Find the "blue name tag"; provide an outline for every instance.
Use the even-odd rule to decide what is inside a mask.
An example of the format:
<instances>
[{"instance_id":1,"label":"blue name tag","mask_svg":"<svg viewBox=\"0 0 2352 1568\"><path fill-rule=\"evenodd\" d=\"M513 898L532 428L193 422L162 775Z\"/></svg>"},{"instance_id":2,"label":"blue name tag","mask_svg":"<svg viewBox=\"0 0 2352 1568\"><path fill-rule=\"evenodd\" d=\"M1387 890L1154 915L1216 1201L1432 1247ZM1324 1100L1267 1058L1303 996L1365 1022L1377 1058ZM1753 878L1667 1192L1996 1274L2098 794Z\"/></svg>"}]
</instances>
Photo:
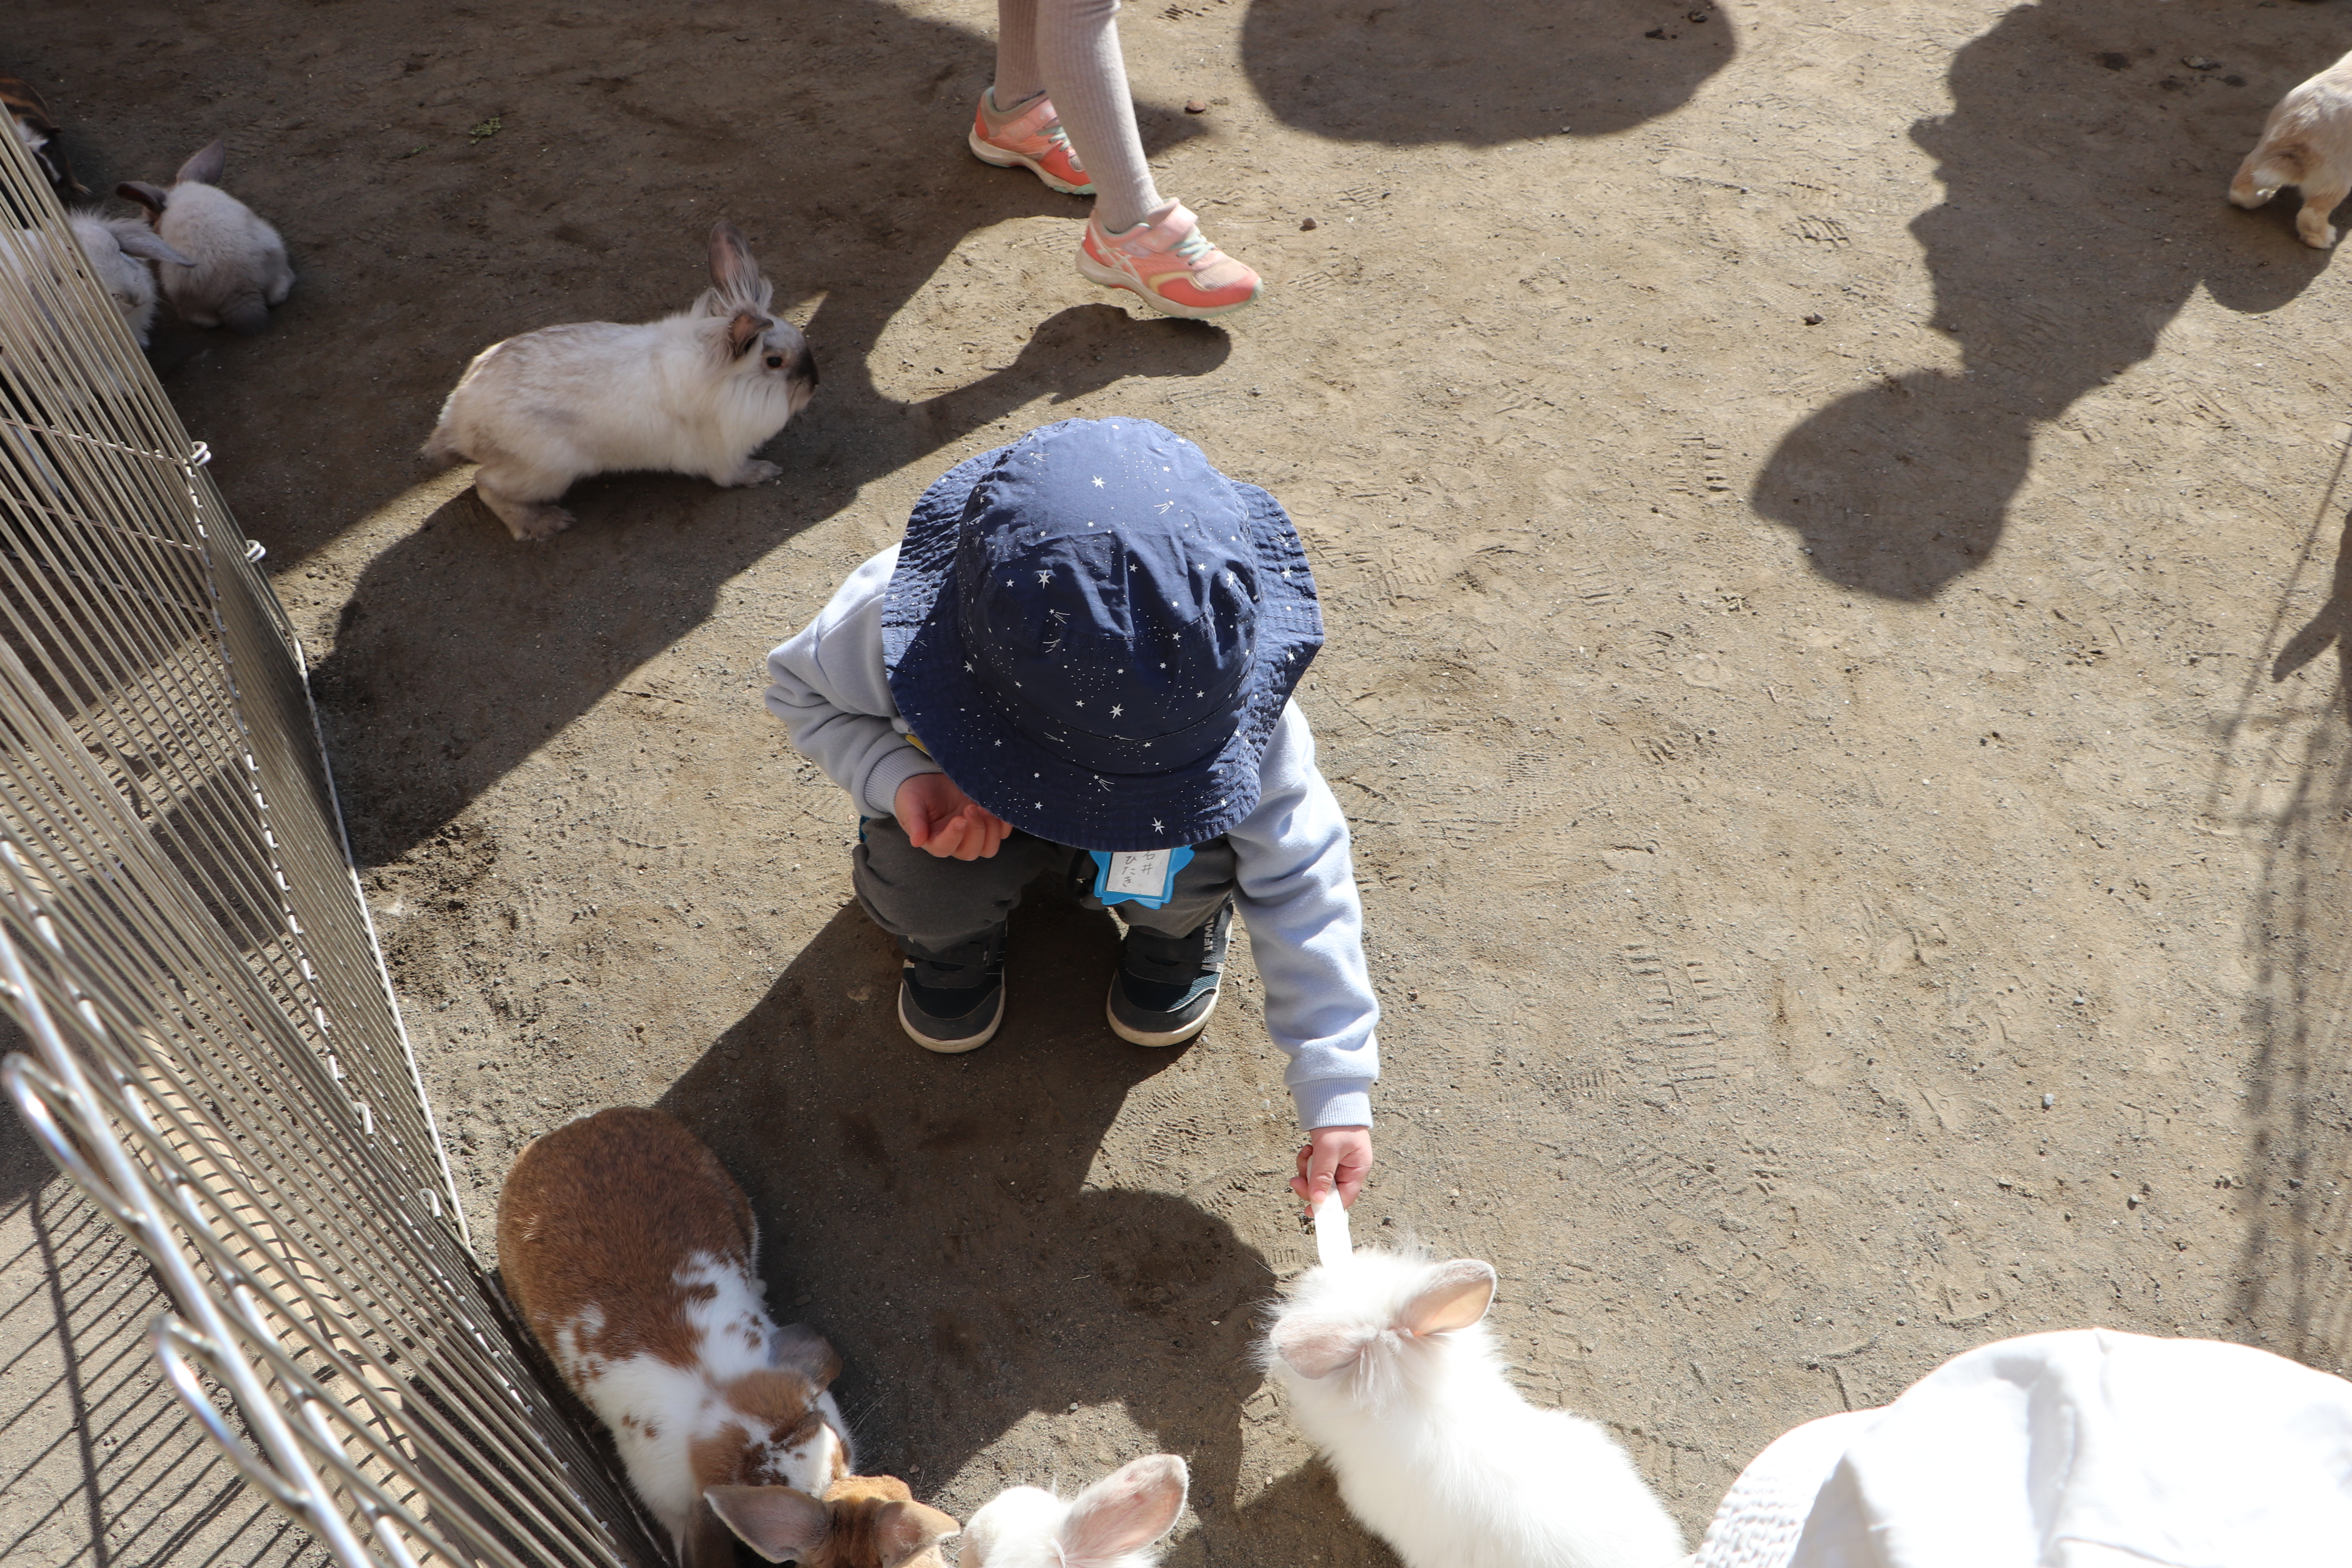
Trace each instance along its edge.
<instances>
[{"instance_id":1,"label":"blue name tag","mask_svg":"<svg viewBox=\"0 0 2352 1568\"><path fill-rule=\"evenodd\" d=\"M1104 905L1130 900L1150 909L1161 908L1171 899L1177 873L1194 857L1190 847L1171 849L1129 852L1088 851L1098 867L1092 893Z\"/></svg>"}]
</instances>

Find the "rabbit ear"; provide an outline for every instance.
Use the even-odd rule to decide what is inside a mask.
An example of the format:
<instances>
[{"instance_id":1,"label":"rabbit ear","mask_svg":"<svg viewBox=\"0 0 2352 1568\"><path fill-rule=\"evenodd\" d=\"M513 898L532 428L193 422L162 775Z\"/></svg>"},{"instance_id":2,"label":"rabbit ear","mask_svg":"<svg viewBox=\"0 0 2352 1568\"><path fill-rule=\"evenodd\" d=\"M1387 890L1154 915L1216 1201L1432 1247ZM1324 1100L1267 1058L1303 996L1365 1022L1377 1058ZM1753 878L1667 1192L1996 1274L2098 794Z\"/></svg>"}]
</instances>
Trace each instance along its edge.
<instances>
[{"instance_id":1,"label":"rabbit ear","mask_svg":"<svg viewBox=\"0 0 2352 1568\"><path fill-rule=\"evenodd\" d=\"M114 236L121 248L128 255L193 268L196 263L148 229L131 226L127 222L122 228L114 231Z\"/></svg>"},{"instance_id":2,"label":"rabbit ear","mask_svg":"<svg viewBox=\"0 0 2352 1568\"><path fill-rule=\"evenodd\" d=\"M778 1563L807 1557L824 1540L830 1530L831 1519L824 1503L788 1486L722 1486L707 1489L703 1495L713 1512L739 1538L767 1562Z\"/></svg>"},{"instance_id":3,"label":"rabbit ear","mask_svg":"<svg viewBox=\"0 0 2352 1568\"><path fill-rule=\"evenodd\" d=\"M186 160L177 172L174 179L180 183L217 184L226 168L226 153L224 142L216 137L213 142Z\"/></svg>"},{"instance_id":4,"label":"rabbit ear","mask_svg":"<svg viewBox=\"0 0 2352 1568\"><path fill-rule=\"evenodd\" d=\"M688 1516L684 1537L678 1543L679 1568L735 1568L737 1536L707 1503L694 1507Z\"/></svg>"},{"instance_id":5,"label":"rabbit ear","mask_svg":"<svg viewBox=\"0 0 2352 1568\"><path fill-rule=\"evenodd\" d=\"M824 1338L804 1323L795 1323L782 1327L772 1333L769 1349L770 1362L773 1367L803 1373L822 1392L838 1376L842 1365L837 1352Z\"/></svg>"},{"instance_id":6,"label":"rabbit ear","mask_svg":"<svg viewBox=\"0 0 2352 1568\"><path fill-rule=\"evenodd\" d=\"M1456 1259L1438 1265L1431 1273L1427 1282L1400 1310L1396 1326L1424 1335L1465 1328L1481 1321L1490 1306L1496 1283L1496 1272L1488 1263L1471 1259Z\"/></svg>"},{"instance_id":7,"label":"rabbit ear","mask_svg":"<svg viewBox=\"0 0 2352 1568\"><path fill-rule=\"evenodd\" d=\"M1071 1568L1118 1559L1154 1542L1171 1529L1185 1502L1189 1477L1184 1460L1172 1455L1154 1455L1135 1460L1079 1493L1061 1529L1062 1561Z\"/></svg>"},{"instance_id":8,"label":"rabbit ear","mask_svg":"<svg viewBox=\"0 0 2352 1568\"><path fill-rule=\"evenodd\" d=\"M730 321L727 333L731 357L740 357L761 340L761 336L775 323L769 318L749 309L737 309Z\"/></svg>"},{"instance_id":9,"label":"rabbit ear","mask_svg":"<svg viewBox=\"0 0 2352 1568\"><path fill-rule=\"evenodd\" d=\"M903 1500L886 1503L875 1515L874 1536L881 1568L896 1568L936 1544L940 1540L958 1532L961 1527L952 1516L916 1501Z\"/></svg>"},{"instance_id":10,"label":"rabbit ear","mask_svg":"<svg viewBox=\"0 0 2352 1568\"><path fill-rule=\"evenodd\" d=\"M147 183L132 181L119 184L115 189L116 194L148 209L151 220L162 215L164 210L168 193L161 187Z\"/></svg>"},{"instance_id":11,"label":"rabbit ear","mask_svg":"<svg viewBox=\"0 0 2352 1568\"><path fill-rule=\"evenodd\" d=\"M744 236L732 223L722 219L713 226L709 238L711 279L713 287L725 295L747 298L753 293L761 280L760 272Z\"/></svg>"},{"instance_id":12,"label":"rabbit ear","mask_svg":"<svg viewBox=\"0 0 2352 1568\"><path fill-rule=\"evenodd\" d=\"M1285 1317L1272 1330L1271 1343L1281 1358L1302 1375L1314 1379L1325 1377L1353 1363L1374 1336L1374 1331L1358 1321L1308 1314Z\"/></svg>"}]
</instances>

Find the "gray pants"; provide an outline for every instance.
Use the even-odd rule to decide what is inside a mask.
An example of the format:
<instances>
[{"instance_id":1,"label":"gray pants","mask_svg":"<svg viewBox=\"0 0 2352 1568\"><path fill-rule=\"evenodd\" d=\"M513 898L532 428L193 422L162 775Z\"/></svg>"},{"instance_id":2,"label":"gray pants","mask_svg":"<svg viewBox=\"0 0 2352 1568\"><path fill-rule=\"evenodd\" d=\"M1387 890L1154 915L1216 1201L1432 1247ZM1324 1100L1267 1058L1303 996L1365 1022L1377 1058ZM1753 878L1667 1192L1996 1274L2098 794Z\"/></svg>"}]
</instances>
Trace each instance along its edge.
<instances>
[{"instance_id":1,"label":"gray pants","mask_svg":"<svg viewBox=\"0 0 2352 1568\"><path fill-rule=\"evenodd\" d=\"M939 858L911 845L895 818L866 818L854 854L853 884L860 903L878 926L898 937L910 956L952 963L969 961L957 951L985 941L1005 921L1029 883L1048 872L1066 879L1087 908L1108 908L1133 927L1165 935L1183 935L1205 923L1235 889L1235 852L1223 836L1194 847L1193 858L1177 874L1171 900L1155 910L1128 900L1105 907L1091 893L1097 866L1087 853L1015 830L1003 841L995 856L967 861Z\"/></svg>"}]
</instances>

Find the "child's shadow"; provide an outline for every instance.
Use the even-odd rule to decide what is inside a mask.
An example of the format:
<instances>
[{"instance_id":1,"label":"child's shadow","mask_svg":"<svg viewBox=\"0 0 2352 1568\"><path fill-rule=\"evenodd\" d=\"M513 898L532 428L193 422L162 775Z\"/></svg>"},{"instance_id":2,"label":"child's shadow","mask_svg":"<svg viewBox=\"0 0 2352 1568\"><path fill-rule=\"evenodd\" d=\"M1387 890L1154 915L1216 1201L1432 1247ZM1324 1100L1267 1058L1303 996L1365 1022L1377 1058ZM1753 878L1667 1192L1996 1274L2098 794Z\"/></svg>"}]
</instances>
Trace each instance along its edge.
<instances>
[{"instance_id":1,"label":"child's shadow","mask_svg":"<svg viewBox=\"0 0 2352 1568\"><path fill-rule=\"evenodd\" d=\"M1117 952L1110 918L1067 902L1033 900L1015 914L1004 1027L993 1043L969 1057L929 1057L903 1037L893 1016L899 962L889 940L848 905L806 947L766 994L659 1101L709 1143L746 1188L762 1227L762 1269L779 1321L806 1320L832 1339L850 1370L839 1388L869 1468L898 1474L965 1515L997 1489L993 1473L963 1474L973 1457L1034 1413L1121 1405L1151 1447L1186 1456L1194 1469L1193 1506L1208 1541L1231 1531L1241 1405L1261 1381L1247 1361L1253 1310L1273 1289L1268 1265L1222 1221L1178 1195L1097 1185L1088 1178L1105 1135L1130 1092L1183 1056L1119 1043L1103 1023L1102 997ZM1113 1447L1090 1444L1011 1479L1070 1487L1109 1468ZM1116 1443L1117 1459L1150 1449Z\"/></svg>"}]
</instances>

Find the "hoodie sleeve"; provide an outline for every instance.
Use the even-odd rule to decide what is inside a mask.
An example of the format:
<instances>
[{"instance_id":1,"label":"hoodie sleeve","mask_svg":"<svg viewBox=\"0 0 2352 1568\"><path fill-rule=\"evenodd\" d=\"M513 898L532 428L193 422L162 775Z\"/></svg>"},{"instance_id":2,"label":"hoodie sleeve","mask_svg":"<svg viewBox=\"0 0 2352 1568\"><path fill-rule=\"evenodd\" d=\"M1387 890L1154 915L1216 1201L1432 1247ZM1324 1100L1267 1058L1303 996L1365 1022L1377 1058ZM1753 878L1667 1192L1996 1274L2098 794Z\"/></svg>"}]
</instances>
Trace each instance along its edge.
<instances>
[{"instance_id":1,"label":"hoodie sleeve","mask_svg":"<svg viewBox=\"0 0 2352 1568\"><path fill-rule=\"evenodd\" d=\"M898 787L912 775L943 771L909 740L887 683L880 622L881 612L898 554L895 545L864 563L845 580L811 624L769 655L765 707L783 723L793 745L850 795L862 816L890 817Z\"/></svg>"},{"instance_id":2,"label":"hoodie sleeve","mask_svg":"<svg viewBox=\"0 0 2352 1568\"><path fill-rule=\"evenodd\" d=\"M1295 702L1286 705L1261 763L1261 799L1255 811L1227 834L1236 849L1239 911L1249 933L1254 959L1265 986L1267 1029L1275 1044L1291 1059L1285 1076L1305 1128L1370 1124L1370 1089L1379 1073L1375 1031L1379 1012L1362 951L1360 910L1345 818L1315 764L1313 735Z\"/></svg>"}]
</instances>

